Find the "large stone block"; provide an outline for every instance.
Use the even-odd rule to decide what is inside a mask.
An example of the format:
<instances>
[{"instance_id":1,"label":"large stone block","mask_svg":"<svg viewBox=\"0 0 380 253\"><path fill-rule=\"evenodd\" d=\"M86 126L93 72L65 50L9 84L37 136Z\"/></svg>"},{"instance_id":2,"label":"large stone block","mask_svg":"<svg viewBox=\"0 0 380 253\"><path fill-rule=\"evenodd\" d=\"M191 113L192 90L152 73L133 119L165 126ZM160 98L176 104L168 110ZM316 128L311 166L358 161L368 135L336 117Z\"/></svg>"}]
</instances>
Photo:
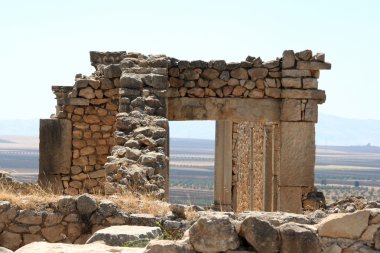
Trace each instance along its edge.
<instances>
[{"instance_id":1,"label":"large stone block","mask_svg":"<svg viewBox=\"0 0 380 253\"><path fill-rule=\"evenodd\" d=\"M280 158L280 169L279 186L308 186L312 187L314 183L315 147L315 130L314 123L302 122L281 122L280 129L281 134Z\"/></svg>"},{"instance_id":2,"label":"large stone block","mask_svg":"<svg viewBox=\"0 0 380 253\"><path fill-rule=\"evenodd\" d=\"M282 98L295 99L311 99L318 100L319 103L324 103L326 99L326 95L324 90L311 90L293 89L283 89L281 95Z\"/></svg>"},{"instance_id":3,"label":"large stone block","mask_svg":"<svg viewBox=\"0 0 380 253\"><path fill-rule=\"evenodd\" d=\"M370 214L370 210L361 210L351 214L337 213L339 214L333 214L322 220L318 225L318 231L319 235L324 237L339 238L355 239L359 239L365 230L367 228Z\"/></svg>"},{"instance_id":4,"label":"large stone block","mask_svg":"<svg viewBox=\"0 0 380 253\"><path fill-rule=\"evenodd\" d=\"M161 229L158 227L136 226L123 225L121 226L113 226L103 229L99 230L92 235L88 240L86 244L92 243L98 241L104 241L106 245L115 246L121 246L128 242L145 241L149 241L150 239L154 239L162 235Z\"/></svg>"},{"instance_id":5,"label":"large stone block","mask_svg":"<svg viewBox=\"0 0 380 253\"><path fill-rule=\"evenodd\" d=\"M168 120L215 120L248 121L259 121L278 122L280 118L281 104L281 100L271 99L251 99L229 98L184 98L168 98Z\"/></svg>"},{"instance_id":6,"label":"large stone block","mask_svg":"<svg viewBox=\"0 0 380 253\"><path fill-rule=\"evenodd\" d=\"M331 69L331 65L330 63L309 61L298 61L297 64L297 69L315 70L326 69Z\"/></svg>"},{"instance_id":7,"label":"large stone block","mask_svg":"<svg viewBox=\"0 0 380 253\"><path fill-rule=\"evenodd\" d=\"M318 121L318 104L316 100L308 100L305 107L304 118L305 121L316 122Z\"/></svg>"},{"instance_id":8,"label":"large stone block","mask_svg":"<svg viewBox=\"0 0 380 253\"><path fill-rule=\"evenodd\" d=\"M279 187L279 191L278 196L279 197L278 202L278 211L281 211L295 213L302 213L302 188L300 187Z\"/></svg>"},{"instance_id":9,"label":"large stone block","mask_svg":"<svg viewBox=\"0 0 380 253\"><path fill-rule=\"evenodd\" d=\"M58 177L61 174L70 174L72 153L71 149L72 135L72 124L69 120L57 119L40 119L40 144L39 148L40 152L39 171L39 183L46 187L51 187L55 191L60 191L62 186Z\"/></svg>"},{"instance_id":10,"label":"large stone block","mask_svg":"<svg viewBox=\"0 0 380 253\"><path fill-rule=\"evenodd\" d=\"M281 120L284 121L300 121L301 119L301 100L293 99L284 99L282 103L281 116Z\"/></svg>"},{"instance_id":11,"label":"large stone block","mask_svg":"<svg viewBox=\"0 0 380 253\"><path fill-rule=\"evenodd\" d=\"M292 50L285 50L283 53L282 64L282 68L284 69L294 67L295 63L295 58L294 51Z\"/></svg>"}]
</instances>

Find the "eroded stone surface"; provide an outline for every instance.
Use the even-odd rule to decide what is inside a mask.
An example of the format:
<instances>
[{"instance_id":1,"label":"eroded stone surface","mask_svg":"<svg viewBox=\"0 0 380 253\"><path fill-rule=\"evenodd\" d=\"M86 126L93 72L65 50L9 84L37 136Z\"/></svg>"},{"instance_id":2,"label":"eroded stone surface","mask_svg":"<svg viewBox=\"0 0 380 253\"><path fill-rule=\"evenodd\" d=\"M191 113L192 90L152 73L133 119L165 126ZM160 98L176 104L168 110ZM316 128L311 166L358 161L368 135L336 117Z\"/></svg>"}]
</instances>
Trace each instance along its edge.
<instances>
[{"instance_id":1,"label":"eroded stone surface","mask_svg":"<svg viewBox=\"0 0 380 253\"><path fill-rule=\"evenodd\" d=\"M370 211L364 210L349 214L345 214L341 213L337 214L333 214L322 220L318 227L318 232L320 236L336 238L358 239L362 234L367 227L368 226L368 222Z\"/></svg>"},{"instance_id":2,"label":"eroded stone surface","mask_svg":"<svg viewBox=\"0 0 380 253\"><path fill-rule=\"evenodd\" d=\"M144 241L157 238L162 234L161 229L158 227L134 226L125 225L123 226L113 226L103 229L97 231L90 237L86 243L87 244L98 241L103 241L106 245L115 246L121 246L128 242L140 241Z\"/></svg>"},{"instance_id":3,"label":"eroded stone surface","mask_svg":"<svg viewBox=\"0 0 380 253\"><path fill-rule=\"evenodd\" d=\"M208 216L202 217L190 228L189 232L190 238L190 242L196 251L203 252L221 252L238 248L240 243L239 244L238 236L228 216L224 215L219 215L215 216Z\"/></svg>"}]
</instances>

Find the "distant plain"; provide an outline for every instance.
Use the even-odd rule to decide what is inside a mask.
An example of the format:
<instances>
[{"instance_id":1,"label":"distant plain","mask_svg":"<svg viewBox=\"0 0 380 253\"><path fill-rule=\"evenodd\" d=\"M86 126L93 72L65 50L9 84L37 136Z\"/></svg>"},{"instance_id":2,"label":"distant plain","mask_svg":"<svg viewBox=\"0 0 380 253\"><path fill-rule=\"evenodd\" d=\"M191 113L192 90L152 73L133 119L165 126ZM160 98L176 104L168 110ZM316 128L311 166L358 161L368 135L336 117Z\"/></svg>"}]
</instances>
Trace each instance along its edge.
<instances>
[{"instance_id":1,"label":"distant plain","mask_svg":"<svg viewBox=\"0 0 380 253\"><path fill-rule=\"evenodd\" d=\"M380 193L380 147L367 145L363 146L317 146L315 185L326 194L327 199L332 200L354 194L364 195L370 199L379 199ZM212 205L214 180L214 140L170 138L170 201L178 203ZM39 142L38 137L24 136L0 136L0 169L9 172L20 181L36 182L38 176Z\"/></svg>"}]
</instances>

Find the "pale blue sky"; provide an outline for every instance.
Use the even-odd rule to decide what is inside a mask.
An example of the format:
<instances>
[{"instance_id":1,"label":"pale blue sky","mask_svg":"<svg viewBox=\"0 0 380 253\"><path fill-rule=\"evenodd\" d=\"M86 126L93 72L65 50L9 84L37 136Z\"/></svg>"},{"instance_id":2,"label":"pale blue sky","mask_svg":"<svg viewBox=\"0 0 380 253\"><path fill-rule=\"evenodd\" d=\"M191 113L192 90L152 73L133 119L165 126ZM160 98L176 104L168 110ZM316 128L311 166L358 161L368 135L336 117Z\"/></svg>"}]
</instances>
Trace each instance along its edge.
<instances>
[{"instance_id":1,"label":"pale blue sky","mask_svg":"<svg viewBox=\"0 0 380 253\"><path fill-rule=\"evenodd\" d=\"M334 1L330 0L308 1L216 1L197 0L187 1L152 0L126 1L71 0L59 1L46 0L22 1L1 1L0 14L0 62L1 80L0 119L31 118L45 118L55 111L55 100L50 88L51 85L72 85L76 73L90 74L93 70L89 61L89 50L113 51L117 50L138 51L147 54L163 53L181 59L225 59L229 61L243 61L247 55L260 56L265 60L271 60L281 56L284 49L292 49L296 50L311 49L315 52L325 52L327 61L332 62L332 71L321 71L320 88L327 91L327 103L319 107L321 112L349 118L365 118L380 119L380 82L378 77L380 53L380 1Z\"/></svg>"}]
</instances>

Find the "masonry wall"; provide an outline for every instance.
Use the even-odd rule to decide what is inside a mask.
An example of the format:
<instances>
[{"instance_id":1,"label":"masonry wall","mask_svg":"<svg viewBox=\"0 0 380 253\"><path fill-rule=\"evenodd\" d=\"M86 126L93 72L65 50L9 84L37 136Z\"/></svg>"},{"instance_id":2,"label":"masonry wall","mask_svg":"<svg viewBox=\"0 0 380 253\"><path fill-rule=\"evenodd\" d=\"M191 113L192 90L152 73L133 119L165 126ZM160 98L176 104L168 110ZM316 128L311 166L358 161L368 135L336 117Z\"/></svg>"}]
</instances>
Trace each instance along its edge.
<instances>
[{"instance_id":1,"label":"masonry wall","mask_svg":"<svg viewBox=\"0 0 380 253\"><path fill-rule=\"evenodd\" d=\"M75 77L75 83L72 87L52 86L53 91L57 97L57 110L54 118L69 120L72 125L72 136L71 147L72 155L71 166L69 170L61 170L60 175L64 190L63 193L73 195L86 192L93 193L100 193L104 192L103 188L106 178L106 171L104 166L107 161L107 157L111 152L112 148L115 144L115 140L114 136L116 117L119 107L119 83L120 71L115 73L111 72L100 75L96 72L90 76L85 76L80 74Z\"/></svg>"},{"instance_id":2,"label":"masonry wall","mask_svg":"<svg viewBox=\"0 0 380 253\"><path fill-rule=\"evenodd\" d=\"M233 143L224 149L232 150L230 158L219 165L224 168L229 159L232 164L228 172L230 180L225 181L220 187L231 192L231 199L227 202L237 210L255 209L260 210L278 210L298 212L302 209L302 198L313 189L315 153L314 125L317 121L317 105L325 101L325 92L318 89L319 69L330 69L331 65L325 62L324 54L312 54L311 49L296 53L287 49L282 57L265 63L259 58L249 56L243 62L227 63L223 60L211 61L184 61L162 55L147 56L137 53L115 52L91 52L91 60L96 72L90 76L77 75L74 87L53 86L57 99L57 111L54 117L70 121L72 125L72 160L70 171L59 174L66 194L77 194L83 192L103 192L110 194L129 190L154 194L157 198L166 198L168 191L169 130L167 120L191 120L206 119L223 120L231 124L230 133L219 136L231 136L232 140L219 143ZM244 198L251 199L251 203L237 206ZM250 178L251 184L241 184L246 178Z\"/></svg>"}]
</instances>

